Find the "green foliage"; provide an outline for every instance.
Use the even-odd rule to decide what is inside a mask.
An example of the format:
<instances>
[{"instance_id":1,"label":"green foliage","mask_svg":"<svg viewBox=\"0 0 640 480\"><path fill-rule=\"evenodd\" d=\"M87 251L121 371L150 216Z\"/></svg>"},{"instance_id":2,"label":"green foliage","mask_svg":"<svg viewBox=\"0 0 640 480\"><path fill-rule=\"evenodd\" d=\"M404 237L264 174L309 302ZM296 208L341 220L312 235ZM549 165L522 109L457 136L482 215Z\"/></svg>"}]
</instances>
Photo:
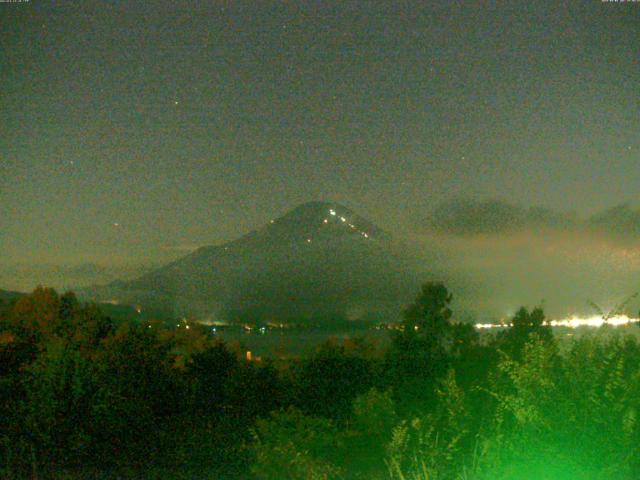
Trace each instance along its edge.
<instances>
[{"instance_id":1,"label":"green foliage","mask_svg":"<svg viewBox=\"0 0 640 480\"><path fill-rule=\"evenodd\" d=\"M499 403L494 419L493 430L485 436L482 458L481 478L509 479L550 478L621 479L637 478L637 467L639 431L635 421L639 388L638 345L636 340L598 337L585 337L574 342L568 352L560 357L554 346L534 336L524 347L521 360L517 361L505 357L498 367L504 378L497 382L492 393Z\"/></svg>"},{"instance_id":2,"label":"green foliage","mask_svg":"<svg viewBox=\"0 0 640 480\"><path fill-rule=\"evenodd\" d=\"M553 338L551 327L544 324L545 316L543 309L539 306L529 312L525 307L521 307L512 318L512 327L500 333L501 348L513 358L517 358L520 356L525 344L529 341L531 335L535 335L540 339L546 342L551 342Z\"/></svg>"},{"instance_id":3,"label":"green foliage","mask_svg":"<svg viewBox=\"0 0 640 480\"><path fill-rule=\"evenodd\" d=\"M407 334L413 330L418 331L420 335L433 337L434 341L442 339L449 331L452 312L449 306L452 299L452 295L442 283L426 283L422 288L415 302L404 311L404 320L403 325Z\"/></svg>"},{"instance_id":4,"label":"green foliage","mask_svg":"<svg viewBox=\"0 0 640 480\"><path fill-rule=\"evenodd\" d=\"M469 415L465 401L464 393L457 384L454 371L450 370L437 389L439 400L437 407L433 413L403 421L394 429L392 439L388 446L388 467L391 478L404 479L429 479L452 478L464 463L465 443L469 443Z\"/></svg>"},{"instance_id":5,"label":"green foliage","mask_svg":"<svg viewBox=\"0 0 640 480\"><path fill-rule=\"evenodd\" d=\"M331 461L335 458L335 452L340 449L337 428L330 420L308 416L297 410L291 409L286 411L275 413L268 419L258 420L253 431L254 441L252 448L255 456L252 472L257 479L268 480L327 480L340 477L340 468Z\"/></svg>"},{"instance_id":6,"label":"green foliage","mask_svg":"<svg viewBox=\"0 0 640 480\"><path fill-rule=\"evenodd\" d=\"M421 405L435 403L435 386L440 378L444 376L451 365L456 345L454 334L456 330L450 321L452 314L450 307L452 296L442 283L427 283L422 288L414 303L403 312L403 320L400 331L395 333L387 357L387 369L390 385L394 386L399 408L411 414L419 410Z\"/></svg>"},{"instance_id":7,"label":"green foliage","mask_svg":"<svg viewBox=\"0 0 640 480\"><path fill-rule=\"evenodd\" d=\"M330 341L306 358L277 362L250 362L197 327L170 331L155 323L113 322L94 306L80 304L74 296L41 288L0 310L0 478L154 478L438 480L531 480L535 479L628 480L640 479L640 343L636 336L626 336L608 328L557 342L544 322L544 311L520 309L513 319L513 327L496 337L480 337L473 327L452 321L451 295L442 284L427 284L405 313L402 331L394 335L387 351L381 353L362 341Z\"/></svg>"},{"instance_id":8,"label":"green foliage","mask_svg":"<svg viewBox=\"0 0 640 480\"><path fill-rule=\"evenodd\" d=\"M394 426L398 423L398 418L392 396L390 391L381 392L374 388L366 393L355 398L353 405L353 416L352 423L355 429L370 439L374 439L379 444L385 445L390 437Z\"/></svg>"},{"instance_id":9,"label":"green foliage","mask_svg":"<svg viewBox=\"0 0 640 480\"><path fill-rule=\"evenodd\" d=\"M348 430L345 436L346 457L348 461L344 469L349 472L358 472L362 478L374 478L385 470L385 462L387 454L387 445L391 440L395 429L400 420L397 413L391 390L383 392L374 388L356 398L353 403L353 413Z\"/></svg>"},{"instance_id":10,"label":"green foliage","mask_svg":"<svg viewBox=\"0 0 640 480\"><path fill-rule=\"evenodd\" d=\"M373 371L374 367L372 361L357 348L349 349L343 344L341 345L334 342L327 342L321 346L317 352L301 364L296 378L297 406L306 413L325 417L344 422L351 413L353 399L373 386Z\"/></svg>"},{"instance_id":11,"label":"green foliage","mask_svg":"<svg viewBox=\"0 0 640 480\"><path fill-rule=\"evenodd\" d=\"M55 469L57 464L65 465L83 460L86 456L90 441L88 430L89 409L95 388L92 366L74 347L60 338L52 338L46 345L44 350L35 362L26 369L24 378L26 398L22 411L25 430L30 439L30 446L39 458L47 459L49 466Z\"/></svg>"}]
</instances>

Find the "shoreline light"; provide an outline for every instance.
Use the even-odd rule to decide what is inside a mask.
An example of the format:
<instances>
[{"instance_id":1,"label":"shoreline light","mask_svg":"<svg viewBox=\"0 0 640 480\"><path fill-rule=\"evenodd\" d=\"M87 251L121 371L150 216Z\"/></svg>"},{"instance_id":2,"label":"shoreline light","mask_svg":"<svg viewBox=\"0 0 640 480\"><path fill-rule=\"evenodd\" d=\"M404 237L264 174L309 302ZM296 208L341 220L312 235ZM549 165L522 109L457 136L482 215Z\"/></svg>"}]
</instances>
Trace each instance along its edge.
<instances>
[{"instance_id":1,"label":"shoreline light","mask_svg":"<svg viewBox=\"0 0 640 480\"><path fill-rule=\"evenodd\" d=\"M620 326L632 324L640 322L640 319L636 318L631 318L626 315L619 315L611 317L605 320L602 316L597 316L586 317L586 318L575 316L563 319L545 321L544 326L576 328L584 326L597 328L606 324L613 326ZM502 324L475 324L476 329L482 329L505 328L512 326L509 322Z\"/></svg>"}]
</instances>

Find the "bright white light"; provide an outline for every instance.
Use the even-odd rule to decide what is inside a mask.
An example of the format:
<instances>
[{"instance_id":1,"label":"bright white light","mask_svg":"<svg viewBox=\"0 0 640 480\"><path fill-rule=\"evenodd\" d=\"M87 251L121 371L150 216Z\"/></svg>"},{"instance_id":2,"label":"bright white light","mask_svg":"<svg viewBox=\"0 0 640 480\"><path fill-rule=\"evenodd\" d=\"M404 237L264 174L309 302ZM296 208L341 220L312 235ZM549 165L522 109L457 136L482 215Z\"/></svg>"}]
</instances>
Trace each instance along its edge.
<instances>
[{"instance_id":1,"label":"bright white light","mask_svg":"<svg viewBox=\"0 0 640 480\"><path fill-rule=\"evenodd\" d=\"M328 219L324 219L323 223L326 224L328 223Z\"/></svg>"},{"instance_id":2,"label":"bright white light","mask_svg":"<svg viewBox=\"0 0 640 480\"><path fill-rule=\"evenodd\" d=\"M501 324L475 324L475 328L480 329L486 329L499 328L503 328L511 325Z\"/></svg>"},{"instance_id":3,"label":"bright white light","mask_svg":"<svg viewBox=\"0 0 640 480\"><path fill-rule=\"evenodd\" d=\"M619 326L633 323L637 323L640 319L632 319L625 315L620 315L609 318L606 320L600 316L594 316L587 318L572 317L567 319L557 320L553 320L546 323L552 326L560 326L574 328L581 326L599 327L605 324L605 323L614 326Z\"/></svg>"},{"instance_id":4,"label":"bright white light","mask_svg":"<svg viewBox=\"0 0 640 480\"><path fill-rule=\"evenodd\" d=\"M640 322L640 319L635 318L631 318L625 315L620 315L609 318L606 321L603 317L595 315L591 317L583 318L575 316L566 319L552 320L544 322L545 325L556 327L561 327L576 328L584 326L589 327L600 327L606 324L613 326L622 326ZM510 323L508 324L476 324L475 328L482 329L503 328L512 326Z\"/></svg>"},{"instance_id":5,"label":"bright white light","mask_svg":"<svg viewBox=\"0 0 640 480\"><path fill-rule=\"evenodd\" d=\"M335 210L331 209L330 208L329 212L332 216L336 216L336 214Z\"/></svg>"},{"instance_id":6,"label":"bright white light","mask_svg":"<svg viewBox=\"0 0 640 480\"><path fill-rule=\"evenodd\" d=\"M340 219L342 222L346 222L346 221L345 217L340 217Z\"/></svg>"}]
</instances>

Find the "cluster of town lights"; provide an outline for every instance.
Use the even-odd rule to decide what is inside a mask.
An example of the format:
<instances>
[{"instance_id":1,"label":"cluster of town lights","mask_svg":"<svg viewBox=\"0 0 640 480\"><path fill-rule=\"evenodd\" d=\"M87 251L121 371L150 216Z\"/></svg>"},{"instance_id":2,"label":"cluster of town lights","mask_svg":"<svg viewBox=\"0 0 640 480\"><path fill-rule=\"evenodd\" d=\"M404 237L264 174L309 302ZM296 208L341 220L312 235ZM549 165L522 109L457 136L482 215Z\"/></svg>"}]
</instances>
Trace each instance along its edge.
<instances>
[{"instance_id":1,"label":"cluster of town lights","mask_svg":"<svg viewBox=\"0 0 640 480\"><path fill-rule=\"evenodd\" d=\"M544 321L544 324L549 326L556 327L578 328L579 327L600 327L604 325L618 326L622 326L640 322L640 319L636 318L631 318L625 315L619 315L607 318L598 315L585 318L574 316L565 319ZM502 324L475 324L476 328L481 329L503 328L513 326L509 323L504 323Z\"/></svg>"}]
</instances>

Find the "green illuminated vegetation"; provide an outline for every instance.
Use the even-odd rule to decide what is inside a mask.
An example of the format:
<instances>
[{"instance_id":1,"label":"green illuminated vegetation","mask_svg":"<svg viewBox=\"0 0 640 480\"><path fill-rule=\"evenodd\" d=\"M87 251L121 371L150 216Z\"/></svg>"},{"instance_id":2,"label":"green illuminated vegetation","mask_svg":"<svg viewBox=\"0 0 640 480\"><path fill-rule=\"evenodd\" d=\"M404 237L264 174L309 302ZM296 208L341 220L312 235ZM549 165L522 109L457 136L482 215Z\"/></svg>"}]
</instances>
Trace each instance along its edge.
<instances>
[{"instance_id":1,"label":"green illuminated vegetation","mask_svg":"<svg viewBox=\"0 0 640 480\"><path fill-rule=\"evenodd\" d=\"M479 332L471 326L454 322L450 292L441 284L426 284L404 313L401 327L390 332L390 341L378 345L366 339L329 340L304 357L250 359L239 345L222 343L205 327L194 324L189 329L155 323L111 319L94 306L80 304L73 295L40 288L29 295L5 300L0 309L0 473L1 478L193 478L459 480L561 480L565 479L622 480L640 478L640 347L633 326L616 329L605 326L571 338L554 335L540 308L518 310L513 319L513 327L497 334Z\"/></svg>"}]
</instances>

